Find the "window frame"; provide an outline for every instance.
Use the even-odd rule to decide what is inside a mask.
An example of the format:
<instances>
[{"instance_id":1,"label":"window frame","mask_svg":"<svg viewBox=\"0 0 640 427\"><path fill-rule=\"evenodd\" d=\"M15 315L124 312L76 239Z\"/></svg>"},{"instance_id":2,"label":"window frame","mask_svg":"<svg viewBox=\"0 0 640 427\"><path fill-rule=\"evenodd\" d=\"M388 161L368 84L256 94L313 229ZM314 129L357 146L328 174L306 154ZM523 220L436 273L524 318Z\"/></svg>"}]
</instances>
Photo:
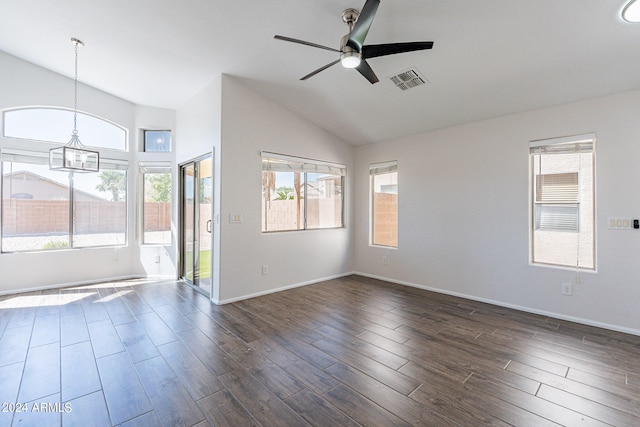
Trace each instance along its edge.
<instances>
[{"instance_id":1,"label":"window frame","mask_svg":"<svg viewBox=\"0 0 640 427\"><path fill-rule=\"evenodd\" d=\"M169 242L146 242L145 239L146 234L145 227L145 207L146 203L145 198L146 193L145 178L147 174L169 174L171 181L171 189L169 197L169 203L171 207L169 215L172 216L174 184L173 183L173 170L170 162L153 161L155 162L139 162L138 166L139 178L139 202L138 206L139 212L139 224L138 231L140 244L144 246L171 246L171 236ZM171 227L169 231L171 234Z\"/></svg>"},{"instance_id":2,"label":"window frame","mask_svg":"<svg viewBox=\"0 0 640 427\"><path fill-rule=\"evenodd\" d=\"M147 153L169 153L173 152L173 135L171 129L141 129L142 133L142 145L140 151ZM152 150L147 149L147 132L164 132L168 133L169 137L168 144L169 142L169 150L160 151Z\"/></svg>"},{"instance_id":3,"label":"window frame","mask_svg":"<svg viewBox=\"0 0 640 427\"><path fill-rule=\"evenodd\" d=\"M106 244L78 244L75 238L79 235L76 231L76 191L83 191L74 186L74 178L70 175L85 175L64 173L68 177L66 181L57 183L67 187L68 196L67 203L68 226L66 237L68 244L64 246L49 248L35 248L23 250L4 250L5 231L3 218L0 218L0 254L15 253L50 252L62 250L71 250L88 249L105 247L111 248L128 246L128 205L130 196L128 182L128 160L107 158L101 160L102 170L117 170L124 171L125 197L123 201L125 211L123 229L124 238L122 243ZM4 205L5 199L3 194L5 174L4 170L5 156L25 156L25 161L19 163L39 165L48 164L48 150L41 147L25 149L19 149L8 147L1 147L0 152L0 216L5 216Z\"/></svg>"},{"instance_id":4,"label":"window frame","mask_svg":"<svg viewBox=\"0 0 640 427\"><path fill-rule=\"evenodd\" d=\"M596 133L590 133L571 136L530 141L529 148L529 265L558 268L565 268L595 272L597 271L597 221L596 188ZM578 157L577 188L577 195L574 199L538 201L538 177L549 175L575 173L567 171L550 173L542 173L540 161L543 155L562 155L566 154L590 155L590 177L584 177L581 161ZM541 231L551 233L566 233L575 235L577 240L576 259L575 263L562 262L536 261L536 233ZM554 207L570 207L577 206L578 213L576 218L577 230L549 229L537 229L537 209L542 206ZM580 256L581 239L585 236L590 237L590 242L586 242L590 248L590 257L593 265L583 265ZM588 209L592 223L590 227L585 222L581 213L583 209ZM585 207L585 203L590 203L584 200L583 194L589 194L591 204ZM538 171L536 167L536 156L539 156L538 163ZM590 184L591 190L587 189Z\"/></svg>"},{"instance_id":5,"label":"window frame","mask_svg":"<svg viewBox=\"0 0 640 427\"><path fill-rule=\"evenodd\" d=\"M114 129L122 133L122 139L118 144L122 144L122 148L100 145L91 145L91 134L87 135L86 131L82 131L90 126L78 125L79 137L85 146L101 151L108 150L115 152L122 153L129 151L129 133L128 129L112 121L91 113L80 111L75 112L73 109L57 106L22 106L2 110L2 136L9 139L35 141L41 143L62 145L68 143L71 136L71 132L73 123L73 115L76 113L78 121L87 120L92 120ZM33 137L7 134L7 126L10 120L6 120L14 113L29 111L52 111L63 114L68 114L68 135L62 136L58 139L38 138Z\"/></svg>"},{"instance_id":6,"label":"window frame","mask_svg":"<svg viewBox=\"0 0 640 427\"><path fill-rule=\"evenodd\" d=\"M302 221L302 226L295 229L282 229L270 230L266 229L265 219L265 204L264 179L263 182L261 196L261 233L265 234L289 232L324 230L345 228L345 188L347 173L346 165L330 162L264 151L261 152L261 177L264 177L264 172L299 172L301 175L300 179L301 187L301 198L303 205L301 211L303 216ZM310 227L308 221L308 200L311 200L307 197L308 185L308 174L323 172L329 175L340 176L340 225L331 227Z\"/></svg>"},{"instance_id":7,"label":"window frame","mask_svg":"<svg viewBox=\"0 0 640 427\"><path fill-rule=\"evenodd\" d=\"M369 164L369 245L375 247L397 249L399 244L399 207L398 203L399 197L399 185L398 162L397 160L375 163ZM396 189L396 206L395 215L396 219L395 230L396 240L395 245L389 245L378 243L375 240L376 227L375 204L375 180L376 176L385 175L395 173Z\"/></svg>"}]
</instances>

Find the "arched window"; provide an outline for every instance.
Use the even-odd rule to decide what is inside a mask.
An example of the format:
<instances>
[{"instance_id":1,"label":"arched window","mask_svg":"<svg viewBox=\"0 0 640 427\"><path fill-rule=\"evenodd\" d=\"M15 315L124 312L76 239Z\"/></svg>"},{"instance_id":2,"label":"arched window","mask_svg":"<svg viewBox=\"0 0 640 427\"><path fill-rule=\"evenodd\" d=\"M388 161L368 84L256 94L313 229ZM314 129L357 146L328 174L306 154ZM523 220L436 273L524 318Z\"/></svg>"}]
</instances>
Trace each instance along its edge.
<instances>
[{"instance_id":1,"label":"arched window","mask_svg":"<svg viewBox=\"0 0 640 427\"><path fill-rule=\"evenodd\" d=\"M70 139L73 128L73 110L57 107L22 107L3 111L3 136L8 137L66 144ZM127 130L123 127L99 117L85 113L77 112L77 128L79 137L83 144L89 147L127 151Z\"/></svg>"}]
</instances>

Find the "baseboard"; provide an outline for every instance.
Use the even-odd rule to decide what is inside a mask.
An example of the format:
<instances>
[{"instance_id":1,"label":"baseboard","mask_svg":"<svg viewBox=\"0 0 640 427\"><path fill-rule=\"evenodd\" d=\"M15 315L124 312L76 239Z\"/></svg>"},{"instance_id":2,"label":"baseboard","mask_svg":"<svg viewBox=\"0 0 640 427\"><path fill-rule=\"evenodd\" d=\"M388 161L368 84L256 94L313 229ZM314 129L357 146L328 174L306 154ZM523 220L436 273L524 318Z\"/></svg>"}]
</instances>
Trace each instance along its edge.
<instances>
[{"instance_id":1,"label":"baseboard","mask_svg":"<svg viewBox=\"0 0 640 427\"><path fill-rule=\"evenodd\" d=\"M325 281L339 278L355 274L359 274L354 272L349 272L312 280L288 285L281 287L267 290L256 293L228 299L222 300L216 300L212 298L211 301L218 305L222 305L239 301L262 296L287 290L317 283Z\"/></svg>"},{"instance_id":2,"label":"baseboard","mask_svg":"<svg viewBox=\"0 0 640 427\"><path fill-rule=\"evenodd\" d=\"M92 280L85 280L76 282L72 282L36 287L17 289L5 291L0 291L0 295L10 295L44 290L57 289L102 283L125 280L147 278L143 275L128 275L124 276L110 277Z\"/></svg>"},{"instance_id":3,"label":"baseboard","mask_svg":"<svg viewBox=\"0 0 640 427\"><path fill-rule=\"evenodd\" d=\"M175 275L148 275L150 274L138 277L135 278L143 278L157 280L163 281L167 281L174 280L174 281L178 280ZM121 279L116 279L119 280L123 280Z\"/></svg>"},{"instance_id":4,"label":"baseboard","mask_svg":"<svg viewBox=\"0 0 640 427\"><path fill-rule=\"evenodd\" d=\"M352 275L357 275L410 287L485 303L516 310L582 324L634 335L640 336L640 330L602 322L546 311L476 296L424 285L356 271L353 271L292 284L247 295L223 300L211 299L214 304L222 305L292 289ZM160 276L126 275L121 276L73 282L5 291L0 291L0 295L8 295L53 289L57 289L124 280L148 278L174 280L173 276Z\"/></svg>"},{"instance_id":5,"label":"baseboard","mask_svg":"<svg viewBox=\"0 0 640 427\"><path fill-rule=\"evenodd\" d=\"M640 330L607 323L599 322L588 319L581 318L532 308L479 297L418 284L360 272L354 272L353 274L384 281L420 289L467 299L525 312L550 317L557 319L578 323L633 335L640 336Z\"/></svg>"}]
</instances>

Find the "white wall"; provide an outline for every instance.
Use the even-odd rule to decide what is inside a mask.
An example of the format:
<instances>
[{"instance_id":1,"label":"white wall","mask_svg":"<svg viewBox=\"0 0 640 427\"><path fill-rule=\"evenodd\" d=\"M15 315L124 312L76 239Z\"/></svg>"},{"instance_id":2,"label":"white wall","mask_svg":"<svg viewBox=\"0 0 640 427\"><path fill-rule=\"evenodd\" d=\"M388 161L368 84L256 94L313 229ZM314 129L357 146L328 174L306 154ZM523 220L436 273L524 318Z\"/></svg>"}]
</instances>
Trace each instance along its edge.
<instances>
[{"instance_id":1,"label":"white wall","mask_svg":"<svg viewBox=\"0 0 640 427\"><path fill-rule=\"evenodd\" d=\"M90 87L80 84L78 92L78 108L116 123L129 129L131 152L109 152L105 157L128 159L130 163L128 217L128 245L119 247L76 249L33 253L0 253L0 293L15 292L27 290L145 275L146 271L140 260L141 254L136 241L136 210L137 192L135 140L137 122L162 122L167 127L173 126L171 115L160 109L140 108L129 102ZM73 108L73 80L4 53L0 51L0 110L24 106L58 106ZM0 137L0 149L7 147L25 149L34 148L40 144L24 140L14 140ZM78 130L82 138L82 129Z\"/></svg>"},{"instance_id":2,"label":"white wall","mask_svg":"<svg viewBox=\"0 0 640 427\"><path fill-rule=\"evenodd\" d=\"M214 153L214 197L213 210L214 216L219 214L220 210L221 184L221 135L222 103L221 77L220 75L177 111L176 160L178 165L208 153ZM219 301L220 273L220 223L214 220L212 231L213 236L211 257L213 288L211 295L213 301ZM174 191L175 208L179 209L179 191ZM180 231L177 229L177 236L180 237ZM179 171L176 166L176 178Z\"/></svg>"},{"instance_id":3,"label":"white wall","mask_svg":"<svg viewBox=\"0 0 640 427\"><path fill-rule=\"evenodd\" d=\"M637 259L640 249L640 230L607 230L607 216L625 216L640 218L640 122L637 118L640 107L640 91L622 94L514 115L418 135L358 148L356 153L355 220L355 270L368 275L546 314L640 334L640 318L637 314L637 303L640 299L640 264ZM577 284L575 270L529 265L529 178L528 141L579 134L597 133L596 158L597 272L580 273ZM399 244L397 249L372 248L368 243L368 164L389 160L399 160ZM573 296L561 296L562 282L573 283ZM383 255L389 259L388 266L382 263Z\"/></svg>"},{"instance_id":4,"label":"white wall","mask_svg":"<svg viewBox=\"0 0 640 427\"><path fill-rule=\"evenodd\" d=\"M244 86L232 77L222 76L222 135L221 232L220 301L225 302L349 273L352 269L352 222L350 197L352 193L353 147ZM261 150L345 164L348 168L345 195L346 228L337 229L261 234ZM229 214L242 214L242 223L229 223ZM262 265L268 265L269 275L262 275Z\"/></svg>"},{"instance_id":5,"label":"white wall","mask_svg":"<svg viewBox=\"0 0 640 427\"><path fill-rule=\"evenodd\" d=\"M213 228L213 302L223 303L347 273L352 270L351 228L302 232L261 234L261 150L270 151L352 165L353 148L291 112L247 88L230 76L222 75L177 111L177 162L181 163L212 151L215 153L214 189L214 212L221 220ZM242 223L229 223L229 214L242 214ZM262 265L269 265L269 275L262 276ZM349 222L350 203L346 203L347 221ZM348 180L347 195L352 188Z\"/></svg>"}]
</instances>

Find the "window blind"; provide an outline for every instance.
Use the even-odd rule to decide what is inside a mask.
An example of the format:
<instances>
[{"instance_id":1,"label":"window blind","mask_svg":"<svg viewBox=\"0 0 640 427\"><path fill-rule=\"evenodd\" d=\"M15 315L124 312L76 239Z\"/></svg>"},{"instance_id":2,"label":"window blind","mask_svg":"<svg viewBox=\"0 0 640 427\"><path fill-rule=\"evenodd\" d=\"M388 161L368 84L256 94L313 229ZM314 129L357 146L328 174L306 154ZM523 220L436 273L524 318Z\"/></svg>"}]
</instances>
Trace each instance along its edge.
<instances>
[{"instance_id":1,"label":"window blind","mask_svg":"<svg viewBox=\"0 0 640 427\"><path fill-rule=\"evenodd\" d=\"M171 162L145 162L143 163L139 163L139 172L143 174L148 173L171 173Z\"/></svg>"},{"instance_id":2,"label":"window blind","mask_svg":"<svg viewBox=\"0 0 640 427\"><path fill-rule=\"evenodd\" d=\"M9 162L32 164L36 164L43 165L48 164L49 160L49 151L44 152L30 151L7 149L2 149L2 161Z\"/></svg>"},{"instance_id":3,"label":"window blind","mask_svg":"<svg viewBox=\"0 0 640 427\"><path fill-rule=\"evenodd\" d=\"M1 155L2 161L28 164L43 165L49 165L49 151L31 151L11 149L3 149ZM100 160L100 169L117 170L128 170L128 161L119 159L109 159L101 157Z\"/></svg>"},{"instance_id":4,"label":"window blind","mask_svg":"<svg viewBox=\"0 0 640 427\"><path fill-rule=\"evenodd\" d=\"M595 134L587 134L544 140L531 141L529 144L530 152L532 154L560 154L583 153L588 153L593 152L595 138Z\"/></svg>"},{"instance_id":5,"label":"window blind","mask_svg":"<svg viewBox=\"0 0 640 427\"><path fill-rule=\"evenodd\" d=\"M375 163L370 165L369 169L370 175L378 175L380 174L396 172L398 168L397 161L388 161L390 162Z\"/></svg>"},{"instance_id":6,"label":"window blind","mask_svg":"<svg viewBox=\"0 0 640 427\"><path fill-rule=\"evenodd\" d=\"M262 171L285 172L319 173L346 176L346 166L341 164L326 162L318 160L310 159L267 152L261 152L262 162Z\"/></svg>"}]
</instances>

